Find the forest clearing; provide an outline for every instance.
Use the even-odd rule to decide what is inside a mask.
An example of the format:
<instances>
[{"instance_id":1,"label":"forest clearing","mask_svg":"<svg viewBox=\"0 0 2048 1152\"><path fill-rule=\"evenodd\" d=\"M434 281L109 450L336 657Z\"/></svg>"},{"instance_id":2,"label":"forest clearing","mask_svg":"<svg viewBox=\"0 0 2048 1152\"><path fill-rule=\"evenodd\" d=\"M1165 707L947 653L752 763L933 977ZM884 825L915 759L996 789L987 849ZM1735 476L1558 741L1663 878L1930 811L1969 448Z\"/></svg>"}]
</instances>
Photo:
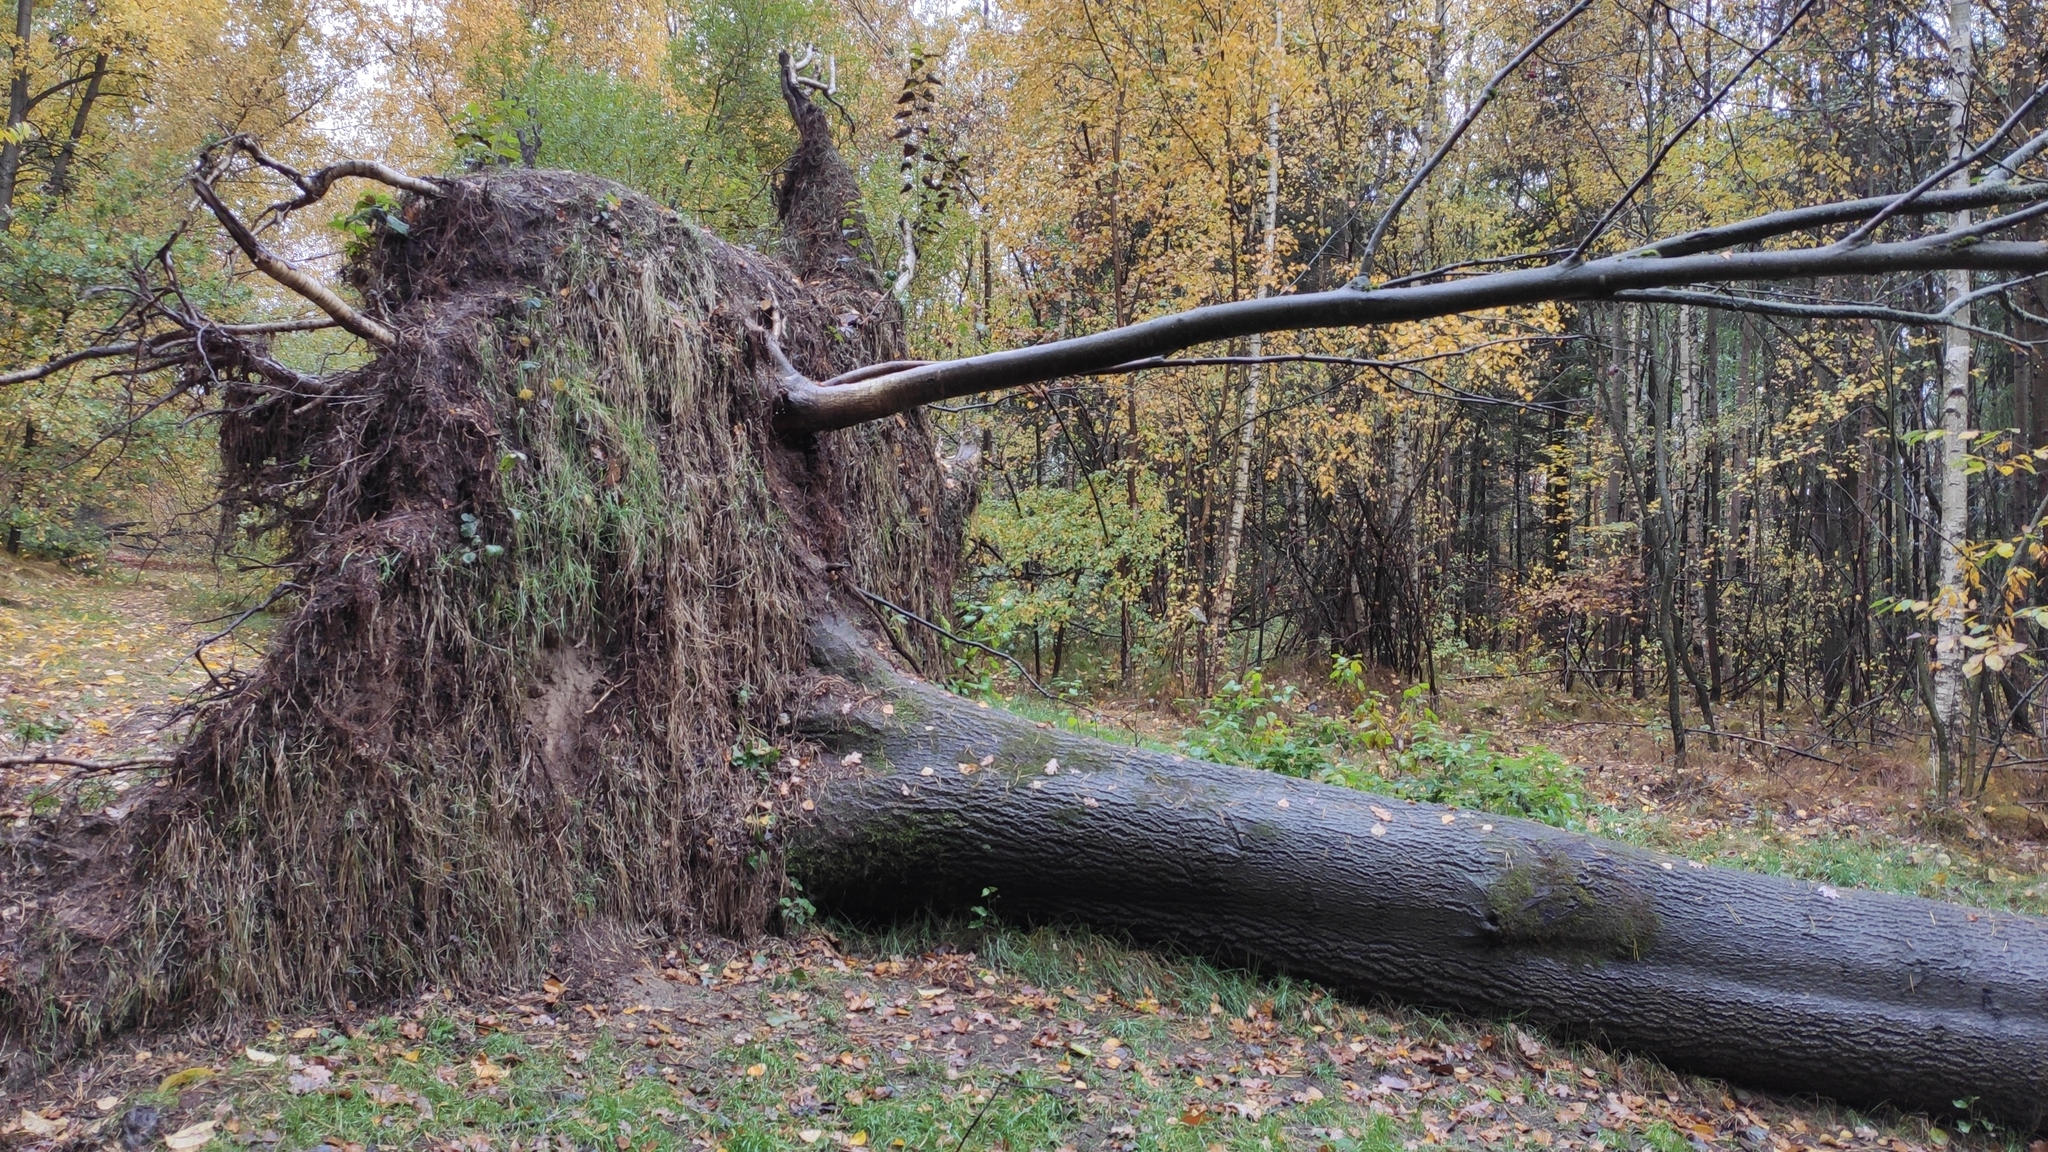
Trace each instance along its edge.
<instances>
[{"instance_id":1,"label":"forest clearing","mask_svg":"<svg viewBox=\"0 0 2048 1152\"><path fill-rule=\"evenodd\" d=\"M2048 706L2037 643L2048 628L2048 372L2048 61L2025 5L1832 3L1373 6L1356 0L1021 0L1015 8L786 0L714 5L270 0L254 5L17 3L0 171L0 530L0 1138L26 1147L1214 1149L2048 1149Z\"/></svg>"}]
</instances>

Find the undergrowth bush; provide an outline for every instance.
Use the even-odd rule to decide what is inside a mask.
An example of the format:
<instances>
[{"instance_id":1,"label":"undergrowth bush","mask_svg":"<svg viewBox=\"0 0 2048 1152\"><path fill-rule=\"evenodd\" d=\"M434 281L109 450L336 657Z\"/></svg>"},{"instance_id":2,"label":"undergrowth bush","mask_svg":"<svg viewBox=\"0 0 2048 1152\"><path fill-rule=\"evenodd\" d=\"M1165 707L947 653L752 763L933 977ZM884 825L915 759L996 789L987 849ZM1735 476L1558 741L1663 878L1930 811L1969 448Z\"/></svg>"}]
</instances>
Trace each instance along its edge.
<instances>
[{"instance_id":1,"label":"undergrowth bush","mask_svg":"<svg viewBox=\"0 0 2048 1152\"><path fill-rule=\"evenodd\" d=\"M1537 745L1516 753L1496 748L1492 733L1452 731L1423 701L1424 688L1415 685L1393 698L1366 687L1363 661L1340 655L1333 660L1332 685L1358 700L1348 719L1317 713L1293 685L1271 686L1257 669L1227 684L1200 709L1201 726L1189 732L1177 746L1186 754L1387 795L1533 819L1560 827L1579 827L1593 809L1580 772L1559 755Z\"/></svg>"}]
</instances>

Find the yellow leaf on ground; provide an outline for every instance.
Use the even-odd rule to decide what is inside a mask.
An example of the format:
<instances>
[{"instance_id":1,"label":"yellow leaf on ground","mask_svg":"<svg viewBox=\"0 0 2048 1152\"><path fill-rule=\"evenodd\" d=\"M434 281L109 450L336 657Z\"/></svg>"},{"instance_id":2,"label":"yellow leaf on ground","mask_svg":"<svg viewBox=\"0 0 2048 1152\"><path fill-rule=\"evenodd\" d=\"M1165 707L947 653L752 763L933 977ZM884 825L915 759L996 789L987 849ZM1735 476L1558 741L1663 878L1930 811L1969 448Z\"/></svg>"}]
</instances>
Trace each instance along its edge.
<instances>
[{"instance_id":1,"label":"yellow leaf on ground","mask_svg":"<svg viewBox=\"0 0 2048 1152\"><path fill-rule=\"evenodd\" d=\"M163 1093L175 1093L214 1076L214 1071L210 1067L200 1066L185 1069L167 1076L160 1082L158 1090Z\"/></svg>"}]
</instances>

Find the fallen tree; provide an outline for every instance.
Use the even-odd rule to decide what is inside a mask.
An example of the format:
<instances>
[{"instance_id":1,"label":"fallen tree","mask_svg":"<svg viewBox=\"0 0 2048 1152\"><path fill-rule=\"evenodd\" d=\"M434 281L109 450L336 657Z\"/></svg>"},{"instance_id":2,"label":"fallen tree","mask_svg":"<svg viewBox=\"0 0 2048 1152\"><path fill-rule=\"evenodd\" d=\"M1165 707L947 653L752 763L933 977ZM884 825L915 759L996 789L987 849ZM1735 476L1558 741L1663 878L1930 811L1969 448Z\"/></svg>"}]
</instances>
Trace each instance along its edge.
<instances>
[{"instance_id":1,"label":"fallen tree","mask_svg":"<svg viewBox=\"0 0 2048 1152\"><path fill-rule=\"evenodd\" d=\"M626 188L569 173L501 169L427 181L356 161L303 175L237 138L203 157L193 190L246 257L373 349L365 367L315 379L286 366L268 342L303 323L218 325L164 284L137 288L133 330L94 345L132 374L162 369L220 419L224 508L232 523L285 537L293 610L253 677L220 679L162 787L133 790L113 808L33 820L0 839L15 914L0 922L0 1045L18 1075L122 1028L394 993L431 981L521 980L545 973L579 923L604 919L660 933L764 931L785 891L784 853L807 797L817 809L796 863L814 893L855 912L950 902L992 885L1015 914L1068 916L1358 987L1479 1011L1523 1013L1743 1080L1926 1107L1964 1097L2020 1123L2039 1124L2048 1090L2048 937L2039 921L1707 870L1534 826L1406 805L1087 741L960 703L876 661L884 649L913 671L934 666L935 638L869 605L935 618L946 604L974 485L972 445L947 450L916 411L928 399L1081 372L1138 370L1192 344L1265 328L1371 323L1542 299L1602 298L1753 279L1952 267L2048 272L2048 245L1986 239L2048 203L2048 188L2013 183L1789 212L1560 267L1233 304L948 366L906 363L898 305L858 257L854 183L787 60L783 88L803 141L777 189L787 244L780 260L721 242ZM276 256L214 188L233 163L281 174L299 193L277 212L306 208L343 177L384 180L407 197L347 272L353 302ZM1910 221L1963 206L2026 205L1994 221L1884 244L1840 243L1721 259L1696 256L1883 214ZM849 777L838 750L865 750L870 775Z\"/></svg>"},{"instance_id":2,"label":"fallen tree","mask_svg":"<svg viewBox=\"0 0 2048 1152\"><path fill-rule=\"evenodd\" d=\"M1106 742L981 707L892 672L854 637L826 630L818 647L862 694L854 711L816 715L811 734L887 770L827 787L790 860L812 897L857 915L887 916L908 908L962 909L994 898L1003 915L1073 920L1402 1001L1528 1018L1689 1069L1776 1089L1940 1111L1967 1097L1981 1110L2037 1127L2048 1112L2048 924L2038 919L1716 868L1522 820L1398 800Z\"/></svg>"}]
</instances>

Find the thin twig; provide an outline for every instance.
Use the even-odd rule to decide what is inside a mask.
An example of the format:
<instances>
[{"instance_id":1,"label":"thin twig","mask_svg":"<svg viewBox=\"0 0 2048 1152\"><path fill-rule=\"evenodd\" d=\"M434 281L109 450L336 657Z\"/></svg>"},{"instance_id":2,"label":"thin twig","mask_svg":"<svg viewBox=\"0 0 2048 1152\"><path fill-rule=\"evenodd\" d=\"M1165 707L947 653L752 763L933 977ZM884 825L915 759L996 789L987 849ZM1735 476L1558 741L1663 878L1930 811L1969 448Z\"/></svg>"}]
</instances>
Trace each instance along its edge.
<instances>
[{"instance_id":1,"label":"thin twig","mask_svg":"<svg viewBox=\"0 0 2048 1152\"><path fill-rule=\"evenodd\" d=\"M983 1103L970 1124L953 1146L953 1152L958 1152L965 1148L967 1140L979 1126L988 1111L998 1097L1011 1086L1015 1079L1015 1073L1005 1074L1002 1081L992 1090L988 1100Z\"/></svg>"},{"instance_id":2,"label":"thin twig","mask_svg":"<svg viewBox=\"0 0 2048 1152\"><path fill-rule=\"evenodd\" d=\"M1979 147L1948 162L1910 189L1887 204L1838 243L1842 247L1854 247L1867 242L1881 225L1927 192L1956 173L1988 155L2011 130L2048 92L2048 83L2036 89Z\"/></svg>"},{"instance_id":3,"label":"thin twig","mask_svg":"<svg viewBox=\"0 0 2048 1152\"><path fill-rule=\"evenodd\" d=\"M227 627L199 641L194 650L195 656L211 645L229 636L251 617L268 609L289 590L306 591L305 586L291 581L285 581L276 586L262 602L237 615Z\"/></svg>"},{"instance_id":4,"label":"thin twig","mask_svg":"<svg viewBox=\"0 0 2048 1152\"><path fill-rule=\"evenodd\" d=\"M1592 6L1592 0L1581 1L1533 38L1505 65L1494 74L1472 105L1425 163L1412 175L1377 222L1367 242L1358 275L1352 285L1361 289L1369 286L1372 268L1379 246L1392 222L1406 204L1447 157L1450 152L1495 96L1501 84L1549 40Z\"/></svg>"},{"instance_id":5,"label":"thin twig","mask_svg":"<svg viewBox=\"0 0 2048 1152\"><path fill-rule=\"evenodd\" d=\"M1451 273L1473 268L1489 267L1540 260L1549 260L1566 255L1571 251L1567 248L1554 248L1507 255L1463 260L1444 265L1425 271L1397 277L1384 282L1380 287L1391 288L1436 279Z\"/></svg>"},{"instance_id":6,"label":"thin twig","mask_svg":"<svg viewBox=\"0 0 2048 1152\"><path fill-rule=\"evenodd\" d=\"M1685 733L1726 738L1770 748L1784 753L1809 759L1846 769L1850 766L1844 763L1801 748L1743 734L1716 729L1687 727ZM1571 721L1545 725L1550 728L1579 727L1602 727L1668 731L1668 728L1640 722L1598 721Z\"/></svg>"},{"instance_id":7,"label":"thin twig","mask_svg":"<svg viewBox=\"0 0 2048 1152\"><path fill-rule=\"evenodd\" d=\"M849 582L846 586L872 603L886 608L954 642L975 648L1009 663L1027 683L1044 697L1057 703L1066 703L1042 686L1018 659L986 644L960 636L938 624Z\"/></svg>"},{"instance_id":8,"label":"thin twig","mask_svg":"<svg viewBox=\"0 0 2048 1152\"><path fill-rule=\"evenodd\" d=\"M16 768L49 765L72 767L95 772L117 771L140 767L169 765L175 761L170 757L141 757L113 762L101 762L46 755L27 757L0 758L0 768Z\"/></svg>"},{"instance_id":9,"label":"thin twig","mask_svg":"<svg viewBox=\"0 0 2048 1152\"><path fill-rule=\"evenodd\" d=\"M1590 248L1655 174L1668 154L1691 129L1721 102L1752 66L1777 45L1813 6L1816 0L1805 0L1783 25L1765 44L1750 55L1713 96L1703 103L1687 121L1667 136L1643 172L1606 211L1568 258L1569 263L1580 262Z\"/></svg>"}]
</instances>

